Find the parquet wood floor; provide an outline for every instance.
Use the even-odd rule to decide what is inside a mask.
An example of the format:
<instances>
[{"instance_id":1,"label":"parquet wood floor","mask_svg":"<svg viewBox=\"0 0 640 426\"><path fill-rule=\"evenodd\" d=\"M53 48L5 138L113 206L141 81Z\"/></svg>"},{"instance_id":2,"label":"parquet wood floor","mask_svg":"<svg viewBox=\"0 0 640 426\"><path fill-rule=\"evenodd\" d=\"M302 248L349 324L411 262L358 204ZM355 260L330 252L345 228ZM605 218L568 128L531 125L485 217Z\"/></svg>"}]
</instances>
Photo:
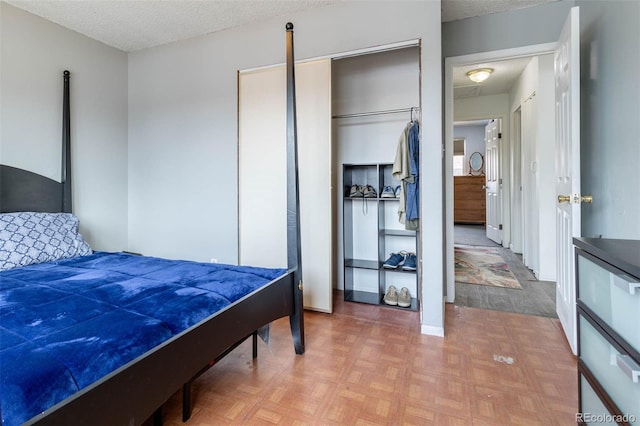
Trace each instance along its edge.
<instances>
[{"instance_id":1,"label":"parquet wood floor","mask_svg":"<svg viewBox=\"0 0 640 426\"><path fill-rule=\"evenodd\" d=\"M272 323L270 345L260 341L258 358L252 361L250 341L245 342L193 383L193 414L186 426L217 425L560 425L572 425L577 407L577 367L557 319L539 317L451 305L446 306L447 335L443 338L420 335L418 313L374 306L343 302L341 293L337 291L333 315L305 312L306 352L303 356L295 356L287 318ZM164 425L181 425L181 392L177 392L163 407Z\"/></svg>"}]
</instances>

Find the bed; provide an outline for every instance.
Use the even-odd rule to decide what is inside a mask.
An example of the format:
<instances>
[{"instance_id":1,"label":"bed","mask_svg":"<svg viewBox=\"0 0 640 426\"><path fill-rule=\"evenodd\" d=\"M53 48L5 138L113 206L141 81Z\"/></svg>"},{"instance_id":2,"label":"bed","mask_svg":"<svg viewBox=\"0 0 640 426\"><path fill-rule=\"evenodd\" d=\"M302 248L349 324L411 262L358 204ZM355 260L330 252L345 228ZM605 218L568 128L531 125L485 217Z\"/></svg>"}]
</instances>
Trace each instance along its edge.
<instances>
[{"instance_id":1,"label":"bed","mask_svg":"<svg viewBox=\"0 0 640 426\"><path fill-rule=\"evenodd\" d=\"M0 274L0 407L3 425L22 424L141 424L151 417L160 422L159 407L182 387L186 419L190 408L189 385L195 377L247 338L254 336L254 355L256 330L279 318L289 316L295 353L304 354L304 329L300 243L293 39L293 25L286 25L287 84L287 268L277 269L180 261L121 253L93 252L77 231L77 218L72 214L69 87L71 73L64 71L62 183L57 182L28 171L3 165L0 169L0 206L5 242L15 235L28 235L37 241L40 233L48 235L26 262L19 256L9 261L5 249L4 264L12 263Z\"/></svg>"}]
</instances>

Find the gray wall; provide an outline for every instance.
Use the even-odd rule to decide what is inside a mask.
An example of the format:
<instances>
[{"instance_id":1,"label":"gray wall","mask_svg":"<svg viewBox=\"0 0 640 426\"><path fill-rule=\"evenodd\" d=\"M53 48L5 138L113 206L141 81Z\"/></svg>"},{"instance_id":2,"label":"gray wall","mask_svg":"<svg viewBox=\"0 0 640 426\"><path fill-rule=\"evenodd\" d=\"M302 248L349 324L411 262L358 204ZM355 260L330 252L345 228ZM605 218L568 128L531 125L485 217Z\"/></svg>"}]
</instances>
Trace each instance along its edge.
<instances>
[{"instance_id":1,"label":"gray wall","mask_svg":"<svg viewBox=\"0 0 640 426\"><path fill-rule=\"evenodd\" d=\"M594 195L594 205L582 205L582 235L599 237L640 239L640 176L637 165L640 154L639 130L640 90L634 73L640 66L640 38L637 33L640 26L640 2L635 0L587 1L571 1L565 0L529 8L446 23L442 25L443 57L455 56L557 41L558 36L572 6L580 5L581 37L581 87L582 193Z\"/></svg>"},{"instance_id":2,"label":"gray wall","mask_svg":"<svg viewBox=\"0 0 640 426\"><path fill-rule=\"evenodd\" d=\"M583 235L616 238L640 239L640 85L638 81L637 72L640 67L640 2L636 0L610 1L579 1L581 28L581 146L582 193L594 195L594 203L590 206L583 205L582 223Z\"/></svg>"},{"instance_id":3,"label":"gray wall","mask_svg":"<svg viewBox=\"0 0 640 426\"><path fill-rule=\"evenodd\" d=\"M557 41L559 35L568 13L574 4L574 0L563 0L561 1L545 3L538 6L443 23L442 28L442 51L443 57L457 56L475 53L498 50Z\"/></svg>"},{"instance_id":4,"label":"gray wall","mask_svg":"<svg viewBox=\"0 0 640 426\"><path fill-rule=\"evenodd\" d=\"M74 212L80 218L80 230L94 249L115 251L127 249L127 54L4 3L0 1L0 104L0 163L27 169L59 181L61 177L61 155L63 70L68 69L71 73L71 124Z\"/></svg>"}]
</instances>

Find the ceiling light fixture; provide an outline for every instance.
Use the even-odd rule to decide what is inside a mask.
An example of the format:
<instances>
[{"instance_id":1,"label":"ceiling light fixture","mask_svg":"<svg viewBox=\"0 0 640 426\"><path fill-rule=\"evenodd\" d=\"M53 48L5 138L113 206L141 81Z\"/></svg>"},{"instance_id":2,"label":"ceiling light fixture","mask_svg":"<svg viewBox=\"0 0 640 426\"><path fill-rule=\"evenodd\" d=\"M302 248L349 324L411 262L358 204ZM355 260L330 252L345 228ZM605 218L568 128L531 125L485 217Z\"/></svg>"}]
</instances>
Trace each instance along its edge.
<instances>
[{"instance_id":1,"label":"ceiling light fixture","mask_svg":"<svg viewBox=\"0 0 640 426\"><path fill-rule=\"evenodd\" d=\"M478 68L480 69L475 69L468 72L466 74L469 78L471 80L477 83L481 83L487 79L491 74L494 70L495 69L489 68Z\"/></svg>"}]
</instances>

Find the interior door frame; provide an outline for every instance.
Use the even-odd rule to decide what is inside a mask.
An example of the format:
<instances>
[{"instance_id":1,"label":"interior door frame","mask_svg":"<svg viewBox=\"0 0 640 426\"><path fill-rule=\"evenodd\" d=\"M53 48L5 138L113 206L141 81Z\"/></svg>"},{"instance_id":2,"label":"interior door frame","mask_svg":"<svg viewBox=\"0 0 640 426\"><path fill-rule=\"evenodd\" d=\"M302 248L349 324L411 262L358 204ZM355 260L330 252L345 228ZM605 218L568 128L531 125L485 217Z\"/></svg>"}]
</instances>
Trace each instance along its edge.
<instances>
[{"instance_id":1,"label":"interior door frame","mask_svg":"<svg viewBox=\"0 0 640 426\"><path fill-rule=\"evenodd\" d=\"M460 66L471 65L479 63L551 54L555 51L557 42L530 45L507 49L483 52L445 58L444 77L444 163L445 227L445 251L446 303L453 303L455 299L454 236L453 205L453 131L454 113L453 80L453 69ZM465 117L464 120L495 118L502 118L504 123L509 123L510 117L492 115L491 117ZM509 190L502 194L509 198L509 200L502 199L503 204L511 202ZM510 153L502 156L503 161L510 157ZM510 230L503 230L505 236Z\"/></svg>"},{"instance_id":2,"label":"interior door frame","mask_svg":"<svg viewBox=\"0 0 640 426\"><path fill-rule=\"evenodd\" d=\"M509 153L510 163L509 171L510 175L510 213L511 217L510 224L510 234L509 249L515 253L522 253L523 249L523 216L522 171L522 105L518 105L511 113L511 129L510 149Z\"/></svg>"}]
</instances>

